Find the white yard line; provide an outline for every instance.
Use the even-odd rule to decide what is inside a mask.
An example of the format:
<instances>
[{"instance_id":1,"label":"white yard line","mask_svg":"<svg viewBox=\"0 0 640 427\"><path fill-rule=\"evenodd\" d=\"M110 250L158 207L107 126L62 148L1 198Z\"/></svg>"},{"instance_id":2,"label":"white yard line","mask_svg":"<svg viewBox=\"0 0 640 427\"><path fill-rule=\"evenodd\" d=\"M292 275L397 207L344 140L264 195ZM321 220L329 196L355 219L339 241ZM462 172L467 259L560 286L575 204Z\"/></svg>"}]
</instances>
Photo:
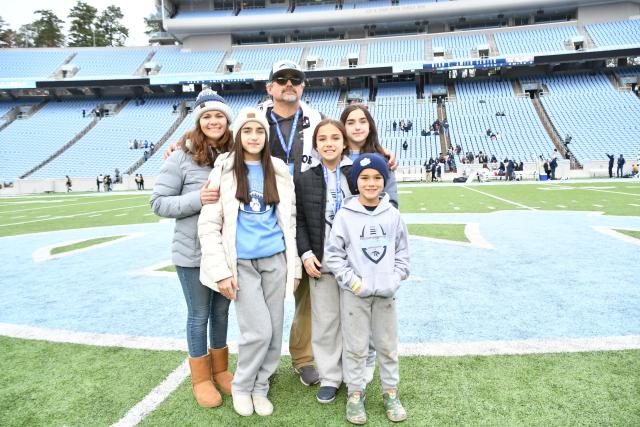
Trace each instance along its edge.
<instances>
[{"instance_id":1,"label":"white yard line","mask_svg":"<svg viewBox=\"0 0 640 427\"><path fill-rule=\"evenodd\" d=\"M94 204L101 203L117 201L129 200L136 199L136 197L128 197L124 198L118 198L102 200L97 200L88 202L84 202L72 203L61 205L58 204L54 205L37 207L33 208L27 208L15 210L5 211L0 211L0 214L7 213L15 213L29 211L46 209L59 208L64 208L74 206ZM41 203L51 203L51 201L38 202Z\"/></svg>"},{"instance_id":2,"label":"white yard line","mask_svg":"<svg viewBox=\"0 0 640 427\"><path fill-rule=\"evenodd\" d=\"M58 216L21 222L5 224L0 224L0 227L4 227L31 223L45 221L85 216L91 217L98 214L115 211L127 209L134 209L140 207L148 207L148 204L144 204L142 205L136 205L124 207L110 209L98 211L87 212L83 213L68 215Z\"/></svg>"},{"instance_id":3,"label":"white yard line","mask_svg":"<svg viewBox=\"0 0 640 427\"><path fill-rule=\"evenodd\" d=\"M181 385L190 374L190 370L188 364L188 358L178 366L178 368L168 375L166 379L154 389L132 408L117 422L112 425L114 427L128 427L136 425L152 412L174 391Z\"/></svg>"},{"instance_id":4,"label":"white yard line","mask_svg":"<svg viewBox=\"0 0 640 427\"><path fill-rule=\"evenodd\" d=\"M504 202L523 208L535 211L536 209L533 208L519 203L517 202L511 201L479 190L466 185L462 186L471 191L473 191L482 194L486 196L491 197Z\"/></svg>"},{"instance_id":5,"label":"white yard line","mask_svg":"<svg viewBox=\"0 0 640 427\"><path fill-rule=\"evenodd\" d=\"M578 189L584 189L584 190L600 192L616 194L633 196L638 197L640 197L640 194L635 193L631 193L615 191L606 190L600 189L591 188L575 187Z\"/></svg>"}]
</instances>

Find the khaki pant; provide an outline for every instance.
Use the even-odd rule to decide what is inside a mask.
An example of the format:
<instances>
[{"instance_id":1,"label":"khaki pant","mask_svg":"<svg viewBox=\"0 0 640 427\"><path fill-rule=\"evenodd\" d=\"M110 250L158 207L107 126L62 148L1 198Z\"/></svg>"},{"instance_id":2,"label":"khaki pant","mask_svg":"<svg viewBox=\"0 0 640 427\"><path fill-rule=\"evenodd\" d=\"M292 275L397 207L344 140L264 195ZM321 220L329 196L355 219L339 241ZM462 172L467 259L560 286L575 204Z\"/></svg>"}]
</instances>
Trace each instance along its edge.
<instances>
[{"instance_id":1,"label":"khaki pant","mask_svg":"<svg viewBox=\"0 0 640 427\"><path fill-rule=\"evenodd\" d=\"M295 305L295 311L290 333L289 342L289 350L294 368L298 369L304 366L312 365L314 361L311 339L311 304L309 282L309 277L303 270L303 277L297 289L294 293Z\"/></svg>"}]
</instances>

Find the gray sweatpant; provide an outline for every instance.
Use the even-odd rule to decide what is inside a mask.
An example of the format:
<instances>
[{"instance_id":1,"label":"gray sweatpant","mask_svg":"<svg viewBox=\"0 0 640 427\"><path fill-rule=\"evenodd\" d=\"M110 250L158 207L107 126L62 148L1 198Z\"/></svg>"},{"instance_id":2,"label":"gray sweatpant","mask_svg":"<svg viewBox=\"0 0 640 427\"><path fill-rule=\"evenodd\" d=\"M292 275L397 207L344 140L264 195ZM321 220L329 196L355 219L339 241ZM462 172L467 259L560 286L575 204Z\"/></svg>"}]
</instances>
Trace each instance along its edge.
<instances>
[{"instance_id":1,"label":"gray sweatpant","mask_svg":"<svg viewBox=\"0 0 640 427\"><path fill-rule=\"evenodd\" d=\"M329 386L338 388L342 382L342 335L340 323L340 289L332 273L323 273L319 279L309 278L310 283L312 318L311 335L313 352L319 375L321 386Z\"/></svg>"},{"instance_id":2,"label":"gray sweatpant","mask_svg":"<svg viewBox=\"0 0 640 427\"><path fill-rule=\"evenodd\" d=\"M399 381L399 366L397 348L397 319L395 297L386 298L373 296L362 298L355 295L350 291L341 289L341 323L342 327L344 356L343 360L344 366L343 373L348 393L363 391L366 385L364 371L369 350L369 341L371 336L377 353L378 362L383 390L397 388Z\"/></svg>"},{"instance_id":3,"label":"gray sweatpant","mask_svg":"<svg viewBox=\"0 0 640 427\"><path fill-rule=\"evenodd\" d=\"M282 341L285 291L287 266L284 251L273 256L251 260L238 260L238 290L235 305L238 324L240 331L238 361L232 384L232 393L237 394L250 394L267 395L269 388L269 379L276 370L280 360Z\"/></svg>"}]
</instances>

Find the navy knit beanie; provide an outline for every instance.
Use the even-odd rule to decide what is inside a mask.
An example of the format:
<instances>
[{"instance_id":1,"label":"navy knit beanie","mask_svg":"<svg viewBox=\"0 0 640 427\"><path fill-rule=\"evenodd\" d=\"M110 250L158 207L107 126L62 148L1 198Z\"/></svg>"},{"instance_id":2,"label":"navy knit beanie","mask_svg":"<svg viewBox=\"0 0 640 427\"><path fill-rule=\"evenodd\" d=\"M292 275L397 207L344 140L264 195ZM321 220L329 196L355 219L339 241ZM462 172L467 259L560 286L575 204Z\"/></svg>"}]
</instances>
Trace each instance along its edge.
<instances>
[{"instance_id":1,"label":"navy knit beanie","mask_svg":"<svg viewBox=\"0 0 640 427\"><path fill-rule=\"evenodd\" d=\"M199 94L193 106L193 116L196 124L198 124L200 118L205 112L212 111L220 111L225 115L229 124L232 122L233 118L232 110L227 104L224 98L223 98L214 91L210 89L204 89Z\"/></svg>"},{"instance_id":2,"label":"navy knit beanie","mask_svg":"<svg viewBox=\"0 0 640 427\"><path fill-rule=\"evenodd\" d=\"M352 180L357 187L357 181L358 177L363 170L371 168L376 170L383 176L385 185L388 180L388 168L386 159L381 154L375 153L363 153L354 160L352 170Z\"/></svg>"}]
</instances>

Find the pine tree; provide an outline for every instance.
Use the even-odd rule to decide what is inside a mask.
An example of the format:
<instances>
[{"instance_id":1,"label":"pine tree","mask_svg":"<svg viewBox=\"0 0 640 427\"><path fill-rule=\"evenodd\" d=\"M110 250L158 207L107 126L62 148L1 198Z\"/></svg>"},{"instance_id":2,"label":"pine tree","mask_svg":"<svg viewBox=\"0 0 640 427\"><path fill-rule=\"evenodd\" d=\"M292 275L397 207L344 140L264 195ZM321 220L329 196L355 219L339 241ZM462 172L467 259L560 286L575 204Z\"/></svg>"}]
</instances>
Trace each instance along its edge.
<instances>
[{"instance_id":1,"label":"pine tree","mask_svg":"<svg viewBox=\"0 0 640 427\"><path fill-rule=\"evenodd\" d=\"M60 47L64 45L65 37L60 26L65 22L59 19L51 10L38 10L33 13L41 15L42 16L31 24L35 33L34 36L34 43L36 47Z\"/></svg>"},{"instance_id":2,"label":"pine tree","mask_svg":"<svg viewBox=\"0 0 640 427\"><path fill-rule=\"evenodd\" d=\"M68 45L71 47L86 47L94 45L94 32L96 23L96 19L98 10L94 7L80 0L77 3L71 10L68 16L71 20L68 38Z\"/></svg>"},{"instance_id":3,"label":"pine tree","mask_svg":"<svg viewBox=\"0 0 640 427\"><path fill-rule=\"evenodd\" d=\"M111 5L101 13L97 20L96 31L96 45L103 46L123 46L125 41L129 35L129 31L120 21L123 17L123 13L119 7Z\"/></svg>"}]
</instances>

